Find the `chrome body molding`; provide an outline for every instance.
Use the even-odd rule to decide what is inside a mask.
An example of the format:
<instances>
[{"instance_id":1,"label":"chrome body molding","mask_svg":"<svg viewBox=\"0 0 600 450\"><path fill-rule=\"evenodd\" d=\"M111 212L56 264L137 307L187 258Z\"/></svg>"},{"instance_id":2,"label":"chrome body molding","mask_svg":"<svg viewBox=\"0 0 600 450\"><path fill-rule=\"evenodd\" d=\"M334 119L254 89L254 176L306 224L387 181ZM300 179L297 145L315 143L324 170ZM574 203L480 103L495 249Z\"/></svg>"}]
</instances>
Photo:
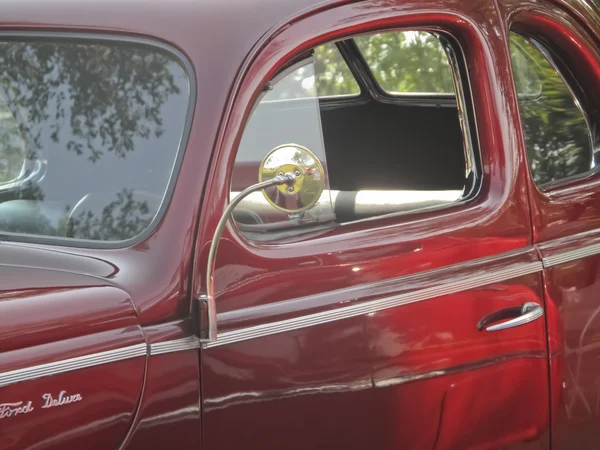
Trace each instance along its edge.
<instances>
[{"instance_id":1,"label":"chrome body molding","mask_svg":"<svg viewBox=\"0 0 600 450\"><path fill-rule=\"evenodd\" d=\"M582 258L595 255L600 254L600 243L586 246L575 250L572 250L561 253L543 258L542 259L543 264L545 268L572 261Z\"/></svg>"},{"instance_id":2,"label":"chrome body molding","mask_svg":"<svg viewBox=\"0 0 600 450\"><path fill-rule=\"evenodd\" d=\"M149 353L151 356L174 352L198 349L201 345L200 339L195 336L191 336L183 338L169 341L149 344Z\"/></svg>"},{"instance_id":3,"label":"chrome body molding","mask_svg":"<svg viewBox=\"0 0 600 450\"><path fill-rule=\"evenodd\" d=\"M147 355L147 345L144 343L134 345L82 356L24 368L2 373L0 373L0 387L31 380L95 366L115 362Z\"/></svg>"},{"instance_id":4,"label":"chrome body molding","mask_svg":"<svg viewBox=\"0 0 600 450\"><path fill-rule=\"evenodd\" d=\"M200 340L194 336L190 336L184 338L151 344L149 345L142 343L97 353L52 362L6 372L0 374L0 387L2 387L17 383L60 374L72 371L120 361L143 356L157 355L162 354L187 350L194 350L200 348Z\"/></svg>"},{"instance_id":5,"label":"chrome body molding","mask_svg":"<svg viewBox=\"0 0 600 450\"><path fill-rule=\"evenodd\" d=\"M203 343L202 347L206 349L219 346L313 326L393 308L467 290L542 271L543 267L542 262L534 261L503 269L499 269L487 272L482 271L478 274L455 281L450 278L445 282L439 285L355 304L325 311L239 329L227 332L219 333L216 341Z\"/></svg>"}]
</instances>

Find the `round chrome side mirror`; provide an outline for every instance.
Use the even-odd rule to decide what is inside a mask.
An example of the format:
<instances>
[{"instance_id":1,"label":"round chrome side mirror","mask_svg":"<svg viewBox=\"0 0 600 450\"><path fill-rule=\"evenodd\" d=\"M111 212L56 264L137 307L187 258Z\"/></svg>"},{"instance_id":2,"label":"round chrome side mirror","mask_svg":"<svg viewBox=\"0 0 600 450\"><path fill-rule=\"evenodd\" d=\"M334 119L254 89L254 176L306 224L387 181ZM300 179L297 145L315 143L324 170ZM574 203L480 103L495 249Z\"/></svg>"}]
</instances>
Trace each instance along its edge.
<instances>
[{"instance_id":1,"label":"round chrome side mirror","mask_svg":"<svg viewBox=\"0 0 600 450\"><path fill-rule=\"evenodd\" d=\"M325 179L323 166L316 156L305 147L295 144L287 144L275 148L267 154L260 166L259 173L259 183L265 182L288 174L294 175L293 183L274 185L263 189L263 194L267 201L276 209L290 213L298 213L308 210L317 203L324 189Z\"/></svg>"}]
</instances>

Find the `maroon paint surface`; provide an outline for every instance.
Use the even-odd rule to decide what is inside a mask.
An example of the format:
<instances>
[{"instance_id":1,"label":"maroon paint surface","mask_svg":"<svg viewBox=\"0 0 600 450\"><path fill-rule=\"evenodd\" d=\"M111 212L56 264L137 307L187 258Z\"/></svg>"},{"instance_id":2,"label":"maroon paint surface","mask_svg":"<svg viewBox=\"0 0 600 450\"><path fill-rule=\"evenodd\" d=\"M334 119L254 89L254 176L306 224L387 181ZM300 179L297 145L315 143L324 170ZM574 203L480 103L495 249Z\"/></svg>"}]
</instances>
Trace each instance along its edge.
<instances>
[{"instance_id":1,"label":"maroon paint surface","mask_svg":"<svg viewBox=\"0 0 600 450\"><path fill-rule=\"evenodd\" d=\"M188 321L191 295L202 293L204 267L209 243L228 196L229 177L243 125L263 83L293 55L327 40L380 28L438 26L456 35L468 61L485 180L478 200L447 211L346 226L295 244L270 247L246 242L232 229L227 230L219 253L216 283L222 331L338 307L347 288L418 274L411 285L392 286L399 293L436 284L439 268L446 268L443 277L466 277L478 273L471 261L539 244L542 257L559 250L544 242L599 228L598 180L579 180L552 193L541 193L532 186L526 164L506 43L507 24L521 7L510 2L431 0L421 1L319 2L315 0L266 0L259 9L253 2L143 2L76 2L4 1L0 29L100 32L149 37L179 47L194 65L198 90L193 124L176 187L164 217L151 237L132 247L112 250L91 250L0 242L0 372L137 344L161 342L192 335ZM39 400L42 393L80 392L83 402L0 421L0 449L157 448L277 448L549 448L550 417L546 352L549 344L553 445L564 449L575 435L588 446L599 421L591 406L597 396L596 336L600 331L596 318L599 256L547 269L544 284L540 274L528 275L394 309L203 351L199 367L197 351L188 351L129 359L0 388L0 402ZM563 8L538 2L527 5L540 9L539 28L557 39L577 69L591 72L584 88L595 89L600 79L597 54L583 27L565 13L587 20L587 32L600 37L600 20L581 3L569 2ZM545 301L549 338L543 320L497 334L477 332L476 322L494 311L528 301ZM532 252L502 259L503 265L537 260ZM586 236L565 243L563 249L579 248L597 236ZM366 289L358 301L381 295ZM215 38L226 30L228 38L214 46ZM307 296L312 303L285 302ZM324 298L335 289L340 297Z\"/></svg>"}]
</instances>

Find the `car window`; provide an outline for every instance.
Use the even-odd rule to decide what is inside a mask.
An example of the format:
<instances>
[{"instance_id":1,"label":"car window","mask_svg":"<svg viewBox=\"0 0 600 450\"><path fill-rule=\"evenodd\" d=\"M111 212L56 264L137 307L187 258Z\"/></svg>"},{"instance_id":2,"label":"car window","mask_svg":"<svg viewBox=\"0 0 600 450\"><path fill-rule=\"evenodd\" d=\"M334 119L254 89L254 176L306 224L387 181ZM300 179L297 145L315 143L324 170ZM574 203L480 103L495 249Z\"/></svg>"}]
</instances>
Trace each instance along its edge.
<instances>
[{"instance_id":1,"label":"car window","mask_svg":"<svg viewBox=\"0 0 600 450\"><path fill-rule=\"evenodd\" d=\"M547 56L546 49L535 40L511 33L510 44L513 73L518 92L519 108L529 164L534 181L540 186L588 172L595 167L591 134L584 114L576 98L563 78Z\"/></svg>"},{"instance_id":2,"label":"car window","mask_svg":"<svg viewBox=\"0 0 600 450\"><path fill-rule=\"evenodd\" d=\"M402 32L388 32L356 37L355 41L376 80L382 89L388 93L396 95L407 94L454 94L453 77L446 54L438 38L431 33L422 31L404 31Z\"/></svg>"},{"instance_id":3,"label":"car window","mask_svg":"<svg viewBox=\"0 0 600 450\"><path fill-rule=\"evenodd\" d=\"M184 131L190 95L189 79L181 61L169 52L144 44L89 40L47 40L0 41L0 232L75 240L122 241L130 239L147 230L156 218L167 191Z\"/></svg>"},{"instance_id":4,"label":"car window","mask_svg":"<svg viewBox=\"0 0 600 450\"><path fill-rule=\"evenodd\" d=\"M294 71L292 75L279 80L276 92L269 94L268 101L302 98L309 98L315 95L322 97L354 96L360 94L360 88L338 49L335 43L328 43L315 48L313 52L314 64L311 69L305 68Z\"/></svg>"},{"instance_id":5,"label":"car window","mask_svg":"<svg viewBox=\"0 0 600 450\"><path fill-rule=\"evenodd\" d=\"M339 104L333 109L317 92L322 92L322 83L329 90L327 80L315 76L315 69L320 63L314 57L290 68L271 82L270 89L256 106L243 134L236 158L231 182L232 198L247 187L257 182L261 160L274 148L288 144L296 144L307 148L318 157L324 168L326 179L325 191L315 207L301 213L290 214L274 208L261 192L250 195L247 200L241 202L234 214L240 229L256 239L274 239L279 236L302 233L316 226L332 226L392 214L417 212L451 205L469 197L477 180L472 149L463 97L452 94L442 106L430 102L411 104L389 101L352 102ZM287 89L294 84L313 95L302 100L281 101L278 89ZM418 80L429 66L429 58L419 59L414 53L410 78ZM403 62L403 40L394 38L388 44L398 46L392 52ZM454 81L453 66L445 62L445 74L439 78ZM324 71L336 79L336 65L331 65Z\"/></svg>"}]
</instances>

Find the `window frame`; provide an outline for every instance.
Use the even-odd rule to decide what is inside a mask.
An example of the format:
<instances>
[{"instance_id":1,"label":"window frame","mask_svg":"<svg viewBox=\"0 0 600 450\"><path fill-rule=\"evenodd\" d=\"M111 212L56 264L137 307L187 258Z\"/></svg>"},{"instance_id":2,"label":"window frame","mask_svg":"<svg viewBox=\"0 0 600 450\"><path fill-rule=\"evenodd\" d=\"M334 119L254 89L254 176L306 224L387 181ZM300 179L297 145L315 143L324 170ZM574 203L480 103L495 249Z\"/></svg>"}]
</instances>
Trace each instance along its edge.
<instances>
[{"instance_id":1,"label":"window frame","mask_svg":"<svg viewBox=\"0 0 600 450\"><path fill-rule=\"evenodd\" d=\"M0 41L4 42L9 41L42 41L84 43L105 43L130 44L157 49L168 54L178 61L187 77L189 92L185 119L166 187L159 207L151 221L143 231L134 237L125 240L105 241L55 236L49 236L24 233L16 233L0 230L0 239L4 241L51 245L63 247L95 249L120 249L136 245L149 237L155 230L164 217L166 211L171 200L191 131L193 118L197 97L196 75L193 65L187 56L181 51L173 46L153 38L127 35L128 34L111 34L103 32L37 31L0 31Z\"/></svg>"},{"instance_id":2,"label":"window frame","mask_svg":"<svg viewBox=\"0 0 600 450\"><path fill-rule=\"evenodd\" d=\"M283 239L268 240L249 238L246 234L256 226L245 224L241 227L234 219L231 224L238 236L250 245L258 244L270 246L309 240L333 228L351 227L407 217L416 218L425 214L456 209L477 200L483 186L483 172L481 164L481 153L478 136L474 103L472 97L472 89L466 65L464 52L458 40L449 31L423 26L408 27L376 29L359 35L366 35L382 32L425 31L434 35L439 39L448 59L449 67L452 72L456 95L452 94L450 102L446 94L445 106L456 107L463 140L463 148L465 159L465 183L473 176L467 193L466 185L460 198L452 203L431 206L413 210L395 212L344 222L317 223L313 226L307 226L305 232L289 233L293 228L282 229ZM352 34L347 37L338 38L335 43L342 43L342 48L338 47L357 82L361 90L359 95L345 98L325 105L325 107L335 107L352 103L374 101L399 105L440 107L439 101L427 103L400 96L391 95L382 89L378 84L353 39L356 34ZM298 60L298 56L283 64L267 83L267 87L295 67ZM358 55L357 65L348 58L353 45ZM232 165L227 181L227 187L232 185ZM249 109L253 112L261 98L262 93ZM325 41L314 46L322 45L333 41ZM235 148L233 162L239 148ZM362 78L357 78L355 73L360 73ZM320 104L323 98L317 97Z\"/></svg>"}]
</instances>

